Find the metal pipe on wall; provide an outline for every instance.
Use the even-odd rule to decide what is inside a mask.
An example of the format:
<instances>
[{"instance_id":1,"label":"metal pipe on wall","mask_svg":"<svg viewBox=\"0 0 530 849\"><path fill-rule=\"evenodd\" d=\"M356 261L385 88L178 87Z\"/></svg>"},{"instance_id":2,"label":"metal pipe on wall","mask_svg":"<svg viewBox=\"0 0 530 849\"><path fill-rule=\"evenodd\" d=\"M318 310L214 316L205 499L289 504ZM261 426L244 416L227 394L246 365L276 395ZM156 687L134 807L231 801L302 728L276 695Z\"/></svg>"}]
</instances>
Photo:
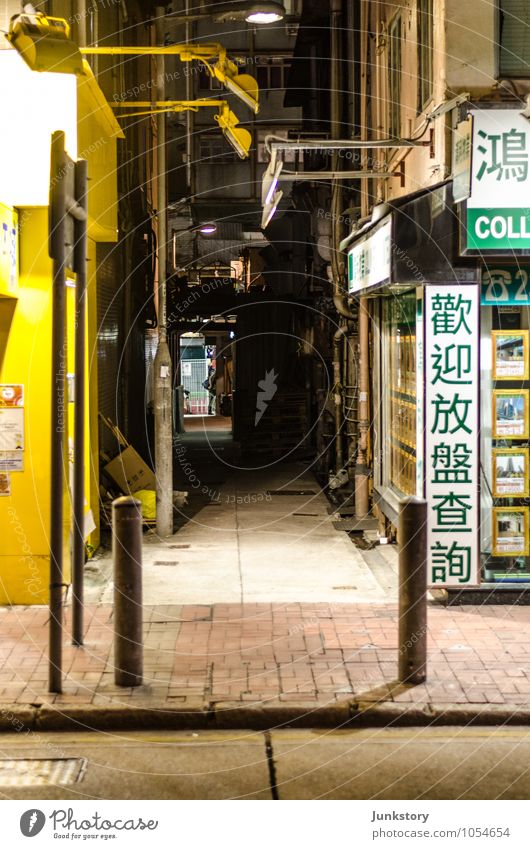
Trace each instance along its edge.
<instances>
[{"instance_id":1,"label":"metal pipe on wall","mask_svg":"<svg viewBox=\"0 0 530 849\"><path fill-rule=\"evenodd\" d=\"M76 275L75 356L74 451L73 502L72 598L72 640L74 645L82 646L84 637L83 633L85 540L84 523L85 488L85 367L87 288L87 213L88 209L87 194L87 160L79 160L75 165L75 199L85 213L85 220L76 220L75 227L74 267Z\"/></svg>"},{"instance_id":2,"label":"metal pipe on wall","mask_svg":"<svg viewBox=\"0 0 530 849\"><path fill-rule=\"evenodd\" d=\"M66 382L67 357L66 340L66 267L65 244L66 191L65 176L67 169L67 160L65 152L65 137L63 132L53 132L51 146L50 193L50 223L49 252L53 262L52 303L51 438L50 499L50 535L49 662L49 692L62 693L63 579L64 512L63 499L67 459L66 448L67 407Z\"/></svg>"},{"instance_id":3,"label":"metal pipe on wall","mask_svg":"<svg viewBox=\"0 0 530 849\"><path fill-rule=\"evenodd\" d=\"M157 113L157 226L158 248L158 279L157 284L158 306L158 344L154 362L155 461L156 486L156 512L157 532L160 537L166 537L173 533L173 450L172 395L172 364L167 340L166 307L167 281L167 223L166 112ZM165 59L163 55L157 55L157 98L161 101L165 100ZM163 44L165 33L164 21L165 7L156 7L155 11L157 44Z\"/></svg>"},{"instance_id":4,"label":"metal pipe on wall","mask_svg":"<svg viewBox=\"0 0 530 849\"><path fill-rule=\"evenodd\" d=\"M342 0L330 0L330 45L331 49L330 66L330 88L331 92L330 115L330 127L332 140L341 138L341 59L342 55L341 40ZM340 230L342 189L340 181L334 180L332 184L331 210L332 214L332 252L333 302L340 316L349 319L357 318L349 308L344 290L344 266L339 257L338 248L340 240ZM339 152L335 151L332 158L332 170L339 171Z\"/></svg>"},{"instance_id":5,"label":"metal pipe on wall","mask_svg":"<svg viewBox=\"0 0 530 849\"><path fill-rule=\"evenodd\" d=\"M331 43L330 78L331 100L330 109L331 139L341 138L341 103L340 99L341 83L341 30L342 0L330 0L330 39ZM338 248L340 240L340 217L342 194L341 183L335 179L332 183L331 198L331 211L332 235L331 258L334 305L340 316L347 319L354 319L355 315L348 307L343 287L344 268L339 259ZM343 340L348 324L344 323L334 334L333 355L335 443L336 474L343 469L344 459L342 440L342 428L343 418L341 365ZM333 153L333 170L338 170L339 156L338 151Z\"/></svg>"},{"instance_id":6,"label":"metal pipe on wall","mask_svg":"<svg viewBox=\"0 0 530 849\"><path fill-rule=\"evenodd\" d=\"M342 366L344 339L347 333L351 331L351 326L348 322L344 322L336 331L333 338L333 380L335 432L336 433L335 446L336 472L338 473L342 470L344 463L344 457L342 439L342 427L344 419L343 412L343 406L342 389L343 381Z\"/></svg>"}]
</instances>

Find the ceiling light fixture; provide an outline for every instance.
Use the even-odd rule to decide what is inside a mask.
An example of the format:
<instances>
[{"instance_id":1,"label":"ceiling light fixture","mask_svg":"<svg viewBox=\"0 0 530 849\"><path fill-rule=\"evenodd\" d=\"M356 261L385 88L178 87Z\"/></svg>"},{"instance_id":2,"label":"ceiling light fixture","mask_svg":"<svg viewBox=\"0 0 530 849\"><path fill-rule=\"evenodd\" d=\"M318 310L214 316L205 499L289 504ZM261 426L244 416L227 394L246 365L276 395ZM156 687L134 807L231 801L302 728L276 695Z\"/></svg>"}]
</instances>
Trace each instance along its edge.
<instances>
[{"instance_id":1,"label":"ceiling light fixture","mask_svg":"<svg viewBox=\"0 0 530 849\"><path fill-rule=\"evenodd\" d=\"M199 232L204 235L211 235L217 231L217 225L212 222L202 224L199 228Z\"/></svg>"},{"instance_id":2,"label":"ceiling light fixture","mask_svg":"<svg viewBox=\"0 0 530 849\"><path fill-rule=\"evenodd\" d=\"M236 115L232 112L227 104L222 107L221 112L214 117L226 139L231 145L242 160L248 157L252 139L250 132L244 128L238 127L239 121Z\"/></svg>"},{"instance_id":3,"label":"ceiling light fixture","mask_svg":"<svg viewBox=\"0 0 530 849\"><path fill-rule=\"evenodd\" d=\"M256 115L259 110L259 90L257 82L255 78L248 74L242 74L238 73L238 65L224 55L215 65L211 66L211 72L228 90L234 94Z\"/></svg>"},{"instance_id":4,"label":"ceiling light fixture","mask_svg":"<svg viewBox=\"0 0 530 849\"><path fill-rule=\"evenodd\" d=\"M261 0L261 2L252 2L248 0L235 1L237 2L216 3L209 11L186 15L180 12L172 13L166 17L174 19L176 23L197 21L209 18L217 22L247 22L260 25L273 23L283 19L285 12L284 4L275 0Z\"/></svg>"},{"instance_id":5,"label":"ceiling light fixture","mask_svg":"<svg viewBox=\"0 0 530 849\"><path fill-rule=\"evenodd\" d=\"M23 14L13 16L10 21L10 26L6 38L17 51L32 71L43 72L69 73L79 75L84 75L82 56L76 44L70 40L70 27L64 19L49 17L40 12L36 12L31 5L27 4Z\"/></svg>"}]
</instances>

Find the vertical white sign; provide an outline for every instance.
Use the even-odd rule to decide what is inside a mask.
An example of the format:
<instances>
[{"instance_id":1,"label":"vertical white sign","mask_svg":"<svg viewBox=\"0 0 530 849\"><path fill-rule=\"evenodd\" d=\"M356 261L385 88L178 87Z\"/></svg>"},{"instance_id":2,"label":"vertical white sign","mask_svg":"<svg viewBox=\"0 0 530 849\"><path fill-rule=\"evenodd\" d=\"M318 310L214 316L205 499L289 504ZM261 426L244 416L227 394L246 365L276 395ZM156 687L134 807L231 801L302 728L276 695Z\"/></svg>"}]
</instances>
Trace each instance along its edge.
<instances>
[{"instance_id":1,"label":"vertical white sign","mask_svg":"<svg viewBox=\"0 0 530 849\"><path fill-rule=\"evenodd\" d=\"M479 290L475 285L425 286L425 477L428 508L428 552L429 584L436 587L475 585L479 583L479 556L478 539L479 517L479 466L478 447L479 425L479 335L478 322Z\"/></svg>"},{"instance_id":2,"label":"vertical white sign","mask_svg":"<svg viewBox=\"0 0 530 849\"><path fill-rule=\"evenodd\" d=\"M416 436L416 495L422 498L424 487L424 446L422 437L424 418L424 314L423 287L417 287L416 292Z\"/></svg>"}]
</instances>

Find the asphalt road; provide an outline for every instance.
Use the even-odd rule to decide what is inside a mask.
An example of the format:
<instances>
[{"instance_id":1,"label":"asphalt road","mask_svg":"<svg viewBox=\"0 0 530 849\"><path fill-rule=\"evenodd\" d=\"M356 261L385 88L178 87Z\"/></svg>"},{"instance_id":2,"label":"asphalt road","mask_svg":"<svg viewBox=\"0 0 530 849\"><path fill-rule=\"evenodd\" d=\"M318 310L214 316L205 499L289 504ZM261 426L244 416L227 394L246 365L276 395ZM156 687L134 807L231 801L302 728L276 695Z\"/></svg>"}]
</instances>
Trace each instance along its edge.
<instances>
[{"instance_id":1,"label":"asphalt road","mask_svg":"<svg viewBox=\"0 0 530 849\"><path fill-rule=\"evenodd\" d=\"M530 799L530 728L453 728L351 729L345 731L283 729L269 734L245 731L65 733L4 734L0 738L0 798L13 799L456 799Z\"/></svg>"}]
</instances>

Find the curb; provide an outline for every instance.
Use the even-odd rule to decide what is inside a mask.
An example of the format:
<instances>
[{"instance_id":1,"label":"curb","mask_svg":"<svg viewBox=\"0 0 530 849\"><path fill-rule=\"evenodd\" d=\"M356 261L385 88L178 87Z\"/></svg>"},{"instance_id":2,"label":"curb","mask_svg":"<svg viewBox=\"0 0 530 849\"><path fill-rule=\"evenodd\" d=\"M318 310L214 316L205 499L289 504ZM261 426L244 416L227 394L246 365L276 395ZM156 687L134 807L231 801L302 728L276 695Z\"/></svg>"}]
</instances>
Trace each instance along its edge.
<instances>
[{"instance_id":1,"label":"curb","mask_svg":"<svg viewBox=\"0 0 530 849\"><path fill-rule=\"evenodd\" d=\"M169 708L165 705L144 707L112 707L65 705L59 709L52 706L32 706L0 705L0 733L18 732L136 730L224 730L228 729L271 730L283 727L298 728L344 728L479 725L487 726L530 725L530 709L519 705L463 704L440 704L430 703L407 705L390 702L368 702L345 701L320 707L303 703L284 705L247 706L237 702L218 703L195 710Z\"/></svg>"}]
</instances>

